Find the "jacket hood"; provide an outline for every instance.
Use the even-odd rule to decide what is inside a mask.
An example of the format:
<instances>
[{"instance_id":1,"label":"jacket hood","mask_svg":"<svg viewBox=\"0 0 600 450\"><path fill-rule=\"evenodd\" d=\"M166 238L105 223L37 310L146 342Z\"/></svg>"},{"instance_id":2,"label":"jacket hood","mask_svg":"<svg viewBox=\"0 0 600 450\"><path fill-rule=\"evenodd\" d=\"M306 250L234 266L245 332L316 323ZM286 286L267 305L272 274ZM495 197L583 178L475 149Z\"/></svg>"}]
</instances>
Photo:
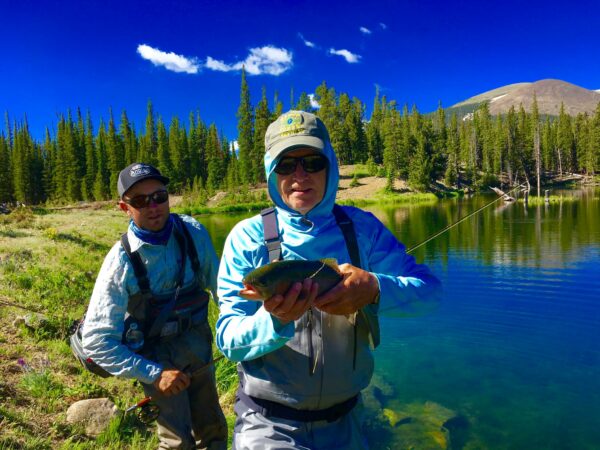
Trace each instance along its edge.
<instances>
[{"instance_id":1,"label":"jacket hood","mask_svg":"<svg viewBox=\"0 0 600 450\"><path fill-rule=\"evenodd\" d=\"M285 213L290 219L295 218L300 219L304 218L314 222L320 218L331 216L337 192L339 179L339 171L338 164L334 149L327 140L321 153L328 159L329 165L327 169L326 184L324 196L322 200L312 209L304 215L290 208L283 200L277 189L277 175L274 171L276 164L282 155L279 155L277 159L272 159L269 153L265 153L264 161L269 194L272 200L281 213Z\"/></svg>"}]
</instances>

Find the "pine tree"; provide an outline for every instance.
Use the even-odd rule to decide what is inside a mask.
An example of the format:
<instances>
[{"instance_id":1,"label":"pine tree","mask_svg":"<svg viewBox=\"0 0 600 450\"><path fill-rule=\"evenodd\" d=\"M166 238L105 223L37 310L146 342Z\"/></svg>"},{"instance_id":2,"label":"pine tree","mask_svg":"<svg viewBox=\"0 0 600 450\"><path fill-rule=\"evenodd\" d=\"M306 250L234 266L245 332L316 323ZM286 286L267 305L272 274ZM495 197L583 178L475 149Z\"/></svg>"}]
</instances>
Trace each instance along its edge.
<instances>
[{"instance_id":1,"label":"pine tree","mask_svg":"<svg viewBox=\"0 0 600 450\"><path fill-rule=\"evenodd\" d=\"M137 161L138 160L137 156L137 139L135 134L134 127L130 123L125 110L123 110L121 116L119 140L122 144L123 150L123 165L125 166Z\"/></svg>"},{"instance_id":2,"label":"pine tree","mask_svg":"<svg viewBox=\"0 0 600 450\"><path fill-rule=\"evenodd\" d=\"M320 106L317 116L321 119L327 128L332 146L337 151L341 143L340 123L338 111L336 94L334 89L328 87L325 81L315 89L315 96Z\"/></svg>"},{"instance_id":3,"label":"pine tree","mask_svg":"<svg viewBox=\"0 0 600 450\"><path fill-rule=\"evenodd\" d=\"M108 168L110 175L110 181L109 183L111 196L114 198L118 197L117 183L119 172L125 167L124 158L123 145L117 132L112 112L112 108L109 112L109 120L106 147Z\"/></svg>"},{"instance_id":4,"label":"pine tree","mask_svg":"<svg viewBox=\"0 0 600 450\"><path fill-rule=\"evenodd\" d=\"M224 172L225 168L223 165L223 156L221 150L221 146L218 137L218 133L214 123L209 126L207 141L207 147L206 147L208 163L208 173L206 185L206 188L210 195L211 195L221 187L223 182L226 178Z\"/></svg>"},{"instance_id":5,"label":"pine tree","mask_svg":"<svg viewBox=\"0 0 600 450\"><path fill-rule=\"evenodd\" d=\"M394 177L398 175L402 177L406 175L408 167L408 155L403 152L403 131L405 131L401 125L402 118L396 107L395 100L386 107L383 118L381 129L383 140L383 165L387 174L392 174Z\"/></svg>"},{"instance_id":6,"label":"pine tree","mask_svg":"<svg viewBox=\"0 0 600 450\"><path fill-rule=\"evenodd\" d=\"M253 141L254 145L252 156L251 166L257 182L265 182L264 160L265 148L264 142L266 131L271 121L271 112L270 112L266 95L266 89L263 85L262 92L262 96L256 108L255 118L254 133Z\"/></svg>"},{"instance_id":7,"label":"pine tree","mask_svg":"<svg viewBox=\"0 0 600 450\"><path fill-rule=\"evenodd\" d=\"M177 117L173 117L169 129L168 137L169 145L169 152L173 168L170 174L171 180L171 184L170 188L177 191L183 187L185 180L187 180L189 167L189 159L187 141L187 136L184 128L180 126L179 120Z\"/></svg>"},{"instance_id":8,"label":"pine tree","mask_svg":"<svg viewBox=\"0 0 600 450\"><path fill-rule=\"evenodd\" d=\"M306 92L302 91L298 100L298 101L293 109L295 109L301 111L312 112L313 110L310 100L310 99Z\"/></svg>"},{"instance_id":9,"label":"pine tree","mask_svg":"<svg viewBox=\"0 0 600 450\"><path fill-rule=\"evenodd\" d=\"M571 171L571 160L570 156L572 152L573 144L573 136L570 116L566 114L564 105L561 101L561 108L560 108L557 126L557 154L559 175L563 177L563 171Z\"/></svg>"},{"instance_id":10,"label":"pine tree","mask_svg":"<svg viewBox=\"0 0 600 450\"><path fill-rule=\"evenodd\" d=\"M376 86L375 98L373 104L373 110L369 121L366 126L366 136L369 154L368 158L376 164L382 164L383 160L383 139L381 130L382 126L383 114L379 97L379 87Z\"/></svg>"},{"instance_id":11,"label":"pine tree","mask_svg":"<svg viewBox=\"0 0 600 450\"><path fill-rule=\"evenodd\" d=\"M52 139L49 129L46 126L45 133L45 139L44 139L42 156L44 159L44 164L42 176L42 185L45 198L51 200L55 199L55 188L53 174L55 170L56 160L56 141Z\"/></svg>"},{"instance_id":12,"label":"pine tree","mask_svg":"<svg viewBox=\"0 0 600 450\"><path fill-rule=\"evenodd\" d=\"M412 188L418 191L424 191L428 189L431 178L432 165L431 162L431 149L429 147L427 138L425 133L421 131L417 133L416 140L417 142L416 151L412 157L410 163L408 182Z\"/></svg>"},{"instance_id":13,"label":"pine tree","mask_svg":"<svg viewBox=\"0 0 600 450\"><path fill-rule=\"evenodd\" d=\"M101 119L96 142L95 156L96 166L96 171L93 188L93 195L95 200L99 201L108 199L111 195L110 180L110 172L108 164L107 144L108 140L106 127L103 121Z\"/></svg>"},{"instance_id":14,"label":"pine tree","mask_svg":"<svg viewBox=\"0 0 600 450\"><path fill-rule=\"evenodd\" d=\"M439 178L445 174L447 162L447 151L446 147L447 143L447 138L446 115L441 103L439 102L438 108L433 118L433 133L432 140L433 138L432 147L433 151L432 158L432 169L433 171L432 176L435 178Z\"/></svg>"},{"instance_id":15,"label":"pine tree","mask_svg":"<svg viewBox=\"0 0 600 450\"><path fill-rule=\"evenodd\" d=\"M0 133L0 202L3 203L11 202L13 199L13 181L11 176L12 172L11 167L11 155L8 142L3 133Z\"/></svg>"},{"instance_id":16,"label":"pine tree","mask_svg":"<svg viewBox=\"0 0 600 450\"><path fill-rule=\"evenodd\" d=\"M137 160L140 162L144 162L155 166L157 162L157 148L158 144L157 139L157 134L153 106L151 100L148 100L147 107L147 114L145 124L145 134L140 137L139 154Z\"/></svg>"},{"instance_id":17,"label":"pine tree","mask_svg":"<svg viewBox=\"0 0 600 450\"><path fill-rule=\"evenodd\" d=\"M541 149L541 142L539 112L536 93L534 91L532 106L531 119L533 131L533 139L535 166L536 180L537 194L538 198L541 194L541 174L542 170Z\"/></svg>"},{"instance_id":18,"label":"pine tree","mask_svg":"<svg viewBox=\"0 0 600 450\"><path fill-rule=\"evenodd\" d=\"M447 142L446 146L447 150L447 162L445 174L445 183L450 186L456 185L460 189L459 158L460 145L459 140L459 134L458 121L456 112L453 112L450 120L450 124L447 130Z\"/></svg>"},{"instance_id":19,"label":"pine tree","mask_svg":"<svg viewBox=\"0 0 600 450\"><path fill-rule=\"evenodd\" d=\"M86 172L83 179L82 190L82 197L86 200L92 200L94 197L93 190L93 186L97 171L96 157L96 151L94 143L93 128L90 113L88 110L86 117L85 134L84 140L85 144L85 164Z\"/></svg>"},{"instance_id":20,"label":"pine tree","mask_svg":"<svg viewBox=\"0 0 600 450\"><path fill-rule=\"evenodd\" d=\"M13 170L13 183L15 200L27 204L35 203L37 199L35 186L40 183L35 183L36 168L35 161L35 145L30 136L26 119L22 126L15 126L13 133L13 150L12 154Z\"/></svg>"},{"instance_id":21,"label":"pine tree","mask_svg":"<svg viewBox=\"0 0 600 450\"><path fill-rule=\"evenodd\" d=\"M166 129L161 117L159 116L157 126L157 146L158 168L163 174L173 174L173 169L171 161L169 143L169 137L167 133Z\"/></svg>"},{"instance_id":22,"label":"pine tree","mask_svg":"<svg viewBox=\"0 0 600 450\"><path fill-rule=\"evenodd\" d=\"M238 122L238 135L239 157L240 166L241 170L241 174L245 183L253 183L257 180L257 175L253 170L252 156L253 150L253 113L250 101L250 94L248 85L246 81L246 73L244 68L242 68L241 77L241 84L240 103L237 114Z\"/></svg>"},{"instance_id":23,"label":"pine tree","mask_svg":"<svg viewBox=\"0 0 600 450\"><path fill-rule=\"evenodd\" d=\"M272 116L272 121L276 120L283 112L283 103L280 101L278 91L275 91L273 105L274 103L274 110Z\"/></svg>"},{"instance_id":24,"label":"pine tree","mask_svg":"<svg viewBox=\"0 0 600 450\"><path fill-rule=\"evenodd\" d=\"M586 172L589 175L594 175L600 167L600 101L596 108L593 116L589 123L589 141L585 152Z\"/></svg>"},{"instance_id":25,"label":"pine tree","mask_svg":"<svg viewBox=\"0 0 600 450\"><path fill-rule=\"evenodd\" d=\"M195 169L195 173L201 178L204 186L207 178L207 166L206 145L208 133L208 129L205 124L198 115L195 122L195 127L194 140L193 144L196 148L193 158L198 158L195 164L192 160L192 168ZM190 142L190 149L192 145L192 142Z\"/></svg>"},{"instance_id":26,"label":"pine tree","mask_svg":"<svg viewBox=\"0 0 600 450\"><path fill-rule=\"evenodd\" d=\"M57 141L58 147L57 170L55 180L58 198L60 200L76 201L81 199L81 180L79 166L78 162L79 158L78 151L79 150L77 133L69 109L66 121L63 115L59 121Z\"/></svg>"},{"instance_id":27,"label":"pine tree","mask_svg":"<svg viewBox=\"0 0 600 450\"><path fill-rule=\"evenodd\" d=\"M340 164L348 164L352 163L352 144L350 134L350 130L353 125L352 122L352 106L349 96L345 93L341 93L339 97L339 104L338 109L339 121L336 146L334 147L336 151L336 155Z\"/></svg>"},{"instance_id":28,"label":"pine tree","mask_svg":"<svg viewBox=\"0 0 600 450\"><path fill-rule=\"evenodd\" d=\"M12 150L13 146L13 136L10 119L8 112L9 111L5 111L5 123L6 137L5 135L7 145L8 145L9 150Z\"/></svg>"}]
</instances>

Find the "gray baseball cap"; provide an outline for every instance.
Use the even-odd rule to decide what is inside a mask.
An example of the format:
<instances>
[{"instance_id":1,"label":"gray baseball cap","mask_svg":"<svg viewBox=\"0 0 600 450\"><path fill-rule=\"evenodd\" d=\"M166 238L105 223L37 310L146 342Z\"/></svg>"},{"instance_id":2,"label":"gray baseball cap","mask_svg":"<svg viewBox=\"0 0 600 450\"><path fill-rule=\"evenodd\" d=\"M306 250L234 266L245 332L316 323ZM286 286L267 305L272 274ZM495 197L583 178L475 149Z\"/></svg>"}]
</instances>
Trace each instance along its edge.
<instances>
[{"instance_id":1,"label":"gray baseball cap","mask_svg":"<svg viewBox=\"0 0 600 450\"><path fill-rule=\"evenodd\" d=\"M325 147L326 142L329 142L329 136L326 128L323 122L313 114L303 111L295 111L293 110L283 114L268 126L265 136L265 148L273 160L277 159L281 154L294 148L303 147L309 147L322 152Z\"/></svg>"},{"instance_id":2,"label":"gray baseball cap","mask_svg":"<svg viewBox=\"0 0 600 450\"><path fill-rule=\"evenodd\" d=\"M142 163L132 163L121 171L119 174L117 186L120 198L135 184L146 179L156 179L160 181L166 186L169 182L169 178L163 176L158 169L148 164Z\"/></svg>"}]
</instances>

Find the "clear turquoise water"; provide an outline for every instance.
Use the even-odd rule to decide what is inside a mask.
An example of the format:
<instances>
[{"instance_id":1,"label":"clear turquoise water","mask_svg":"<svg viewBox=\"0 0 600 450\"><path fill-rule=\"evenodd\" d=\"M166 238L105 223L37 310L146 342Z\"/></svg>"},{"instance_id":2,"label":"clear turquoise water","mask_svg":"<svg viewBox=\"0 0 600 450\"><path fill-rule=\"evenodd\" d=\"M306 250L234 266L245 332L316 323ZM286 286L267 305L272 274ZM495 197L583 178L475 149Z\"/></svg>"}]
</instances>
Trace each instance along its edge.
<instances>
[{"instance_id":1,"label":"clear turquoise water","mask_svg":"<svg viewBox=\"0 0 600 450\"><path fill-rule=\"evenodd\" d=\"M600 259L600 190L563 192L576 200L553 204L525 207L522 203L503 205L497 203L415 251L417 261L428 263L444 284L444 301L436 312L419 318L400 318L391 313L381 318L382 344L376 351L377 375L389 391L382 407L396 408L400 405L434 403L450 410L461 419L459 432L451 434L451 448L530 449L600 449ZM480 196L472 199L447 200L432 206L413 206L402 208L369 208L410 248L438 230L495 198ZM199 218L209 228L219 253L227 231L243 216L214 216ZM375 448L391 447L383 434L369 436ZM404 433L403 425L394 427L393 433Z\"/></svg>"}]
</instances>

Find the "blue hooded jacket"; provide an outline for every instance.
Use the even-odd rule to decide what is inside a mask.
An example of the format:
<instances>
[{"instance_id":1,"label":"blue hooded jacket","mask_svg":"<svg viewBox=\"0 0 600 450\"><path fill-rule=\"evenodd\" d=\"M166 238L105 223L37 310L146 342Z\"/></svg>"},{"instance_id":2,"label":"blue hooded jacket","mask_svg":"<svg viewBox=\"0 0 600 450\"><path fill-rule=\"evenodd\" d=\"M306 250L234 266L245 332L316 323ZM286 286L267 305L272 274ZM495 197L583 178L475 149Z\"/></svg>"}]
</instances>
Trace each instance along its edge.
<instances>
[{"instance_id":1,"label":"blue hooded jacket","mask_svg":"<svg viewBox=\"0 0 600 450\"><path fill-rule=\"evenodd\" d=\"M242 279L252 270L268 263L268 253L264 242L261 215L241 221L233 228L225 243L218 276L218 294L220 310L216 333L217 346L229 359L240 362L239 368L242 386L246 394L303 409L322 409L344 401L360 392L370 381L374 369L368 329L363 325L357 329L358 348L353 346L355 330L345 316L330 315L315 309L294 322L283 325L263 308L262 303L244 299L237 294L243 288ZM405 248L375 216L358 208L342 207L354 224L363 268L376 276L380 289L379 305L366 305L375 316L378 308L412 312L418 303L437 304L441 285L426 266L417 264L412 256L406 254ZM323 152L329 162L325 192L323 200L303 216L285 204L277 189L274 170L276 163L267 152L264 159L269 193L276 207L283 259L310 260L336 257L338 264L351 263L345 240L332 212L338 187L339 175L337 160L330 143L326 142Z\"/></svg>"}]
</instances>

